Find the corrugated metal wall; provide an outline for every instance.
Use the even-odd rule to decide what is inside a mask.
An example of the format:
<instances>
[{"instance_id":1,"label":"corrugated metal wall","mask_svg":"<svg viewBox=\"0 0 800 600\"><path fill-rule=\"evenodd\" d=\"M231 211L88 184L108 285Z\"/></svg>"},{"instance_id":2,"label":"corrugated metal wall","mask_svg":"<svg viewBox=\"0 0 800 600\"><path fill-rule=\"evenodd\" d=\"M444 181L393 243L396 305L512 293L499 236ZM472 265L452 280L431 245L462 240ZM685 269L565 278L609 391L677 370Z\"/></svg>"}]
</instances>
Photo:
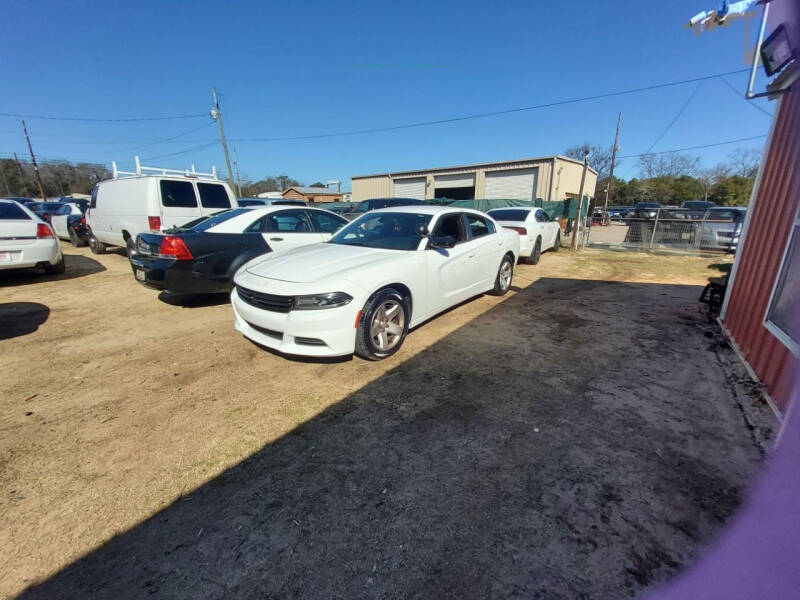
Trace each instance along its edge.
<instances>
[{"instance_id":1,"label":"corrugated metal wall","mask_svg":"<svg viewBox=\"0 0 800 600\"><path fill-rule=\"evenodd\" d=\"M785 412L791 399L800 362L782 343L765 328L764 321L770 297L776 280L800 198L800 85L795 85L793 90L782 99L752 212L751 219L724 318L724 323L752 368L765 385L781 411Z\"/></svg>"}]
</instances>

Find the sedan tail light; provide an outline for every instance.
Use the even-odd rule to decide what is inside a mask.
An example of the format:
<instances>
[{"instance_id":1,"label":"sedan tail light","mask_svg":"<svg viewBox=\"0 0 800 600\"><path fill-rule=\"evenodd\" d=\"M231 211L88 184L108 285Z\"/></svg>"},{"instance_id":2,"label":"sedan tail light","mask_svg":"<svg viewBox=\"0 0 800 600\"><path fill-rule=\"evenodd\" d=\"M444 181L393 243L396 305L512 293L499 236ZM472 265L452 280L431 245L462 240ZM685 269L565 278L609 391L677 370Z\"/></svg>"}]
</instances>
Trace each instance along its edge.
<instances>
[{"instance_id":1,"label":"sedan tail light","mask_svg":"<svg viewBox=\"0 0 800 600\"><path fill-rule=\"evenodd\" d=\"M185 243L181 238L174 236L165 236L161 243L159 254L163 256L168 256L173 257L178 260L188 260L193 259L193 255Z\"/></svg>"},{"instance_id":2,"label":"sedan tail light","mask_svg":"<svg viewBox=\"0 0 800 600\"><path fill-rule=\"evenodd\" d=\"M149 226L150 230L154 232L160 232L161 228L161 220L159 216L149 216L148 218Z\"/></svg>"},{"instance_id":3,"label":"sedan tail light","mask_svg":"<svg viewBox=\"0 0 800 600\"><path fill-rule=\"evenodd\" d=\"M82 225L86 225L86 218L84 215L80 220L80 222Z\"/></svg>"},{"instance_id":4,"label":"sedan tail light","mask_svg":"<svg viewBox=\"0 0 800 600\"><path fill-rule=\"evenodd\" d=\"M47 224L41 223L37 223L37 238L52 238L53 234L52 230Z\"/></svg>"},{"instance_id":5,"label":"sedan tail light","mask_svg":"<svg viewBox=\"0 0 800 600\"><path fill-rule=\"evenodd\" d=\"M504 226L504 228L516 231L518 233L523 236L526 236L528 232L526 228L522 227L510 226Z\"/></svg>"}]
</instances>

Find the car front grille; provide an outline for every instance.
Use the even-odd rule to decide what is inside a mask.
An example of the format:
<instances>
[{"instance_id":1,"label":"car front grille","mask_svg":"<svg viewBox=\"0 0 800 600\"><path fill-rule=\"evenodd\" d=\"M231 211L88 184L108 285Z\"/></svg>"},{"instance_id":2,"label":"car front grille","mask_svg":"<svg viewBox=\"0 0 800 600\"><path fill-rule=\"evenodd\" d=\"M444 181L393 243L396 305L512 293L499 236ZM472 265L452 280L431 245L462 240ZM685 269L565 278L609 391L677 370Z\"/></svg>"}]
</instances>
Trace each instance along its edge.
<instances>
[{"instance_id":1,"label":"car front grille","mask_svg":"<svg viewBox=\"0 0 800 600\"><path fill-rule=\"evenodd\" d=\"M272 312L287 313L292 310L294 303L294 296L282 296L263 293L248 289L237 285L236 288L239 298L244 302L258 308Z\"/></svg>"}]
</instances>

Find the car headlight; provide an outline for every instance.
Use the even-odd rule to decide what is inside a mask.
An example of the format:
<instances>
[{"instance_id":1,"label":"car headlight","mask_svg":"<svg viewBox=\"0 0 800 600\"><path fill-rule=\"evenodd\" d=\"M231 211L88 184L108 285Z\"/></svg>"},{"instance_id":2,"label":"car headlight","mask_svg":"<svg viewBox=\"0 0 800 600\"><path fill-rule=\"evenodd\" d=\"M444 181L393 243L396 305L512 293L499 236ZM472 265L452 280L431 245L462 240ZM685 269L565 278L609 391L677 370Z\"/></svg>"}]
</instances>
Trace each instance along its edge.
<instances>
[{"instance_id":1,"label":"car headlight","mask_svg":"<svg viewBox=\"0 0 800 600\"><path fill-rule=\"evenodd\" d=\"M346 305L354 299L351 296L343 292L330 292L332 293L310 295L296 296L294 304L294 310L314 310L339 307Z\"/></svg>"}]
</instances>

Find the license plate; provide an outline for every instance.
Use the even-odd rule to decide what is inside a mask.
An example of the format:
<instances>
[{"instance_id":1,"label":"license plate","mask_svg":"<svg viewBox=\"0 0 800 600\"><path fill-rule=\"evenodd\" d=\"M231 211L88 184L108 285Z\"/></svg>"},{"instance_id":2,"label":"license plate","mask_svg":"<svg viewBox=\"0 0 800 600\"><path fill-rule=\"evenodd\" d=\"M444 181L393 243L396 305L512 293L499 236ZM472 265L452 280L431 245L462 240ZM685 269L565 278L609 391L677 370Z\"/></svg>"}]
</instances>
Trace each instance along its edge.
<instances>
[{"instance_id":1,"label":"license plate","mask_svg":"<svg viewBox=\"0 0 800 600\"><path fill-rule=\"evenodd\" d=\"M11 253L7 252L0 252L0 262L11 262L12 258L12 257Z\"/></svg>"},{"instance_id":2,"label":"license plate","mask_svg":"<svg viewBox=\"0 0 800 600\"><path fill-rule=\"evenodd\" d=\"M137 280L141 281L145 281L146 277L145 271L141 269L136 269L135 276Z\"/></svg>"}]
</instances>

